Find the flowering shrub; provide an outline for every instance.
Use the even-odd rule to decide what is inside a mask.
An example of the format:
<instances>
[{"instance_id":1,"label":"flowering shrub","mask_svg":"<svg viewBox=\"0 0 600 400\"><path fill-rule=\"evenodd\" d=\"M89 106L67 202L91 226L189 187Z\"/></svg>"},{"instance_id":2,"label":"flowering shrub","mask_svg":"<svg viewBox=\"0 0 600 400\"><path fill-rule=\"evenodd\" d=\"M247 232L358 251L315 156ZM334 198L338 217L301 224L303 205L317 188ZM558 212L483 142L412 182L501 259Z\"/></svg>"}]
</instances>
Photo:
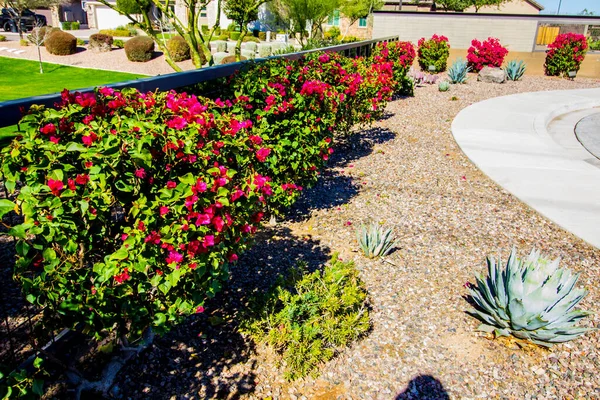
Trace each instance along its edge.
<instances>
[{"instance_id":1,"label":"flowering shrub","mask_svg":"<svg viewBox=\"0 0 600 400\"><path fill-rule=\"evenodd\" d=\"M505 57L508 53L508 50L500 44L499 40L495 38L490 37L482 42L476 39L473 39L468 50L467 61L474 72L480 71L484 66L501 67Z\"/></svg>"},{"instance_id":2,"label":"flowering shrub","mask_svg":"<svg viewBox=\"0 0 600 400\"><path fill-rule=\"evenodd\" d=\"M450 45L447 37L440 35L434 34L431 38L427 40L424 38L419 39L417 52L419 65L423 71L429 71L429 66L431 65L435 66L435 72L440 72L445 71L449 54Z\"/></svg>"},{"instance_id":3,"label":"flowering shrub","mask_svg":"<svg viewBox=\"0 0 600 400\"><path fill-rule=\"evenodd\" d=\"M554 42L548 45L545 64L544 64L546 75L555 76L567 76L569 71L578 71L588 49L588 44L584 35L572 33L559 34Z\"/></svg>"},{"instance_id":4,"label":"flowering shrub","mask_svg":"<svg viewBox=\"0 0 600 400\"><path fill-rule=\"evenodd\" d=\"M408 73L412 65L416 55L414 47L411 42L403 41L397 41L395 42L384 42L380 43L375 47L373 56L375 63L388 62L393 62L393 77L395 85L393 87L394 92L403 95L412 95L414 90L414 83L410 78Z\"/></svg>"},{"instance_id":5,"label":"flowering shrub","mask_svg":"<svg viewBox=\"0 0 600 400\"><path fill-rule=\"evenodd\" d=\"M2 151L2 177L9 192L20 188L16 202L26 221L8 232L17 238L16 276L29 300L59 314L68 327L83 322L96 337L115 328L118 334L136 338L149 326L160 333L190 313L202 312L205 298L214 296L228 277L229 266L236 261L267 214L291 205L305 185L313 183L332 152L333 132L356 122L367 122L383 111L393 83L393 64L385 61L372 66L366 59L347 59L335 54L318 54L295 61L277 60L252 66L247 72L229 79L230 98L213 100L176 92L140 93L132 89L120 91L104 88L85 94L64 92L56 110L34 106L22 122L29 129ZM0 215L13 208L9 201L0 204Z\"/></svg>"}]
</instances>

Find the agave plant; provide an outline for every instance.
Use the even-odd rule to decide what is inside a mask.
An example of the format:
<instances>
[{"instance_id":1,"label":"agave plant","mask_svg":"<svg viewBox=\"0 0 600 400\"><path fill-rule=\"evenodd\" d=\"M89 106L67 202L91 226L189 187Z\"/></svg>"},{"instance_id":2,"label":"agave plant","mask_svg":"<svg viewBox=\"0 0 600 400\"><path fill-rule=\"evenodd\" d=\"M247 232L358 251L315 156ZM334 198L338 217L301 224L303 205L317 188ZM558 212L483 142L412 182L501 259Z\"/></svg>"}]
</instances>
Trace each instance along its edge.
<instances>
[{"instance_id":1,"label":"agave plant","mask_svg":"<svg viewBox=\"0 0 600 400\"><path fill-rule=\"evenodd\" d=\"M501 268L499 258L498 263L491 257L487 258L488 274L487 278L477 277L477 286L469 285L470 298L475 304L475 309L469 313L484 322L478 329L488 332L494 332L498 337L511 335L546 347L574 339L593 328L579 327L575 326L578 321L591 313L574 308L588 292L584 289L575 288L579 275L571 273L569 269L559 267L560 258L551 262L534 249L525 260L518 259L516 249L513 248L505 268Z\"/></svg>"},{"instance_id":2,"label":"agave plant","mask_svg":"<svg viewBox=\"0 0 600 400\"><path fill-rule=\"evenodd\" d=\"M514 60L509 61L504 69L508 80L515 81L521 79L525 72L526 68L526 64L521 60L518 61Z\"/></svg>"},{"instance_id":3,"label":"agave plant","mask_svg":"<svg viewBox=\"0 0 600 400\"><path fill-rule=\"evenodd\" d=\"M450 86L449 82L447 81L440 81L438 84L438 90L441 92L445 92L449 90Z\"/></svg>"},{"instance_id":4,"label":"agave plant","mask_svg":"<svg viewBox=\"0 0 600 400\"><path fill-rule=\"evenodd\" d=\"M385 229L378 224L372 223L367 227L362 225L356 232L358 242L365 255L369 258L384 256L388 254L396 244L393 234L392 229Z\"/></svg>"},{"instance_id":5,"label":"agave plant","mask_svg":"<svg viewBox=\"0 0 600 400\"><path fill-rule=\"evenodd\" d=\"M468 80L467 74L471 69L466 60L459 57L452 65L448 70L448 75L449 79L452 84L464 83Z\"/></svg>"}]
</instances>

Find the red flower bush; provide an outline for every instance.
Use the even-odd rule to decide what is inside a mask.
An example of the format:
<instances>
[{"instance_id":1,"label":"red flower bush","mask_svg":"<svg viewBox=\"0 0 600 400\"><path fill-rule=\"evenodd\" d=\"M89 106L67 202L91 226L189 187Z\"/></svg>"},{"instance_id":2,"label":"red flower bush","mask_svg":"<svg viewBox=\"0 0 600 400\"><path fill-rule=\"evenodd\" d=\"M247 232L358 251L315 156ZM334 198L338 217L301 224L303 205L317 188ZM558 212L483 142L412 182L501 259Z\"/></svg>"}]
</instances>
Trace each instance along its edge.
<instances>
[{"instance_id":1,"label":"red flower bush","mask_svg":"<svg viewBox=\"0 0 600 400\"><path fill-rule=\"evenodd\" d=\"M546 75L555 76L567 76L569 71L578 71L584 59L588 48L588 44L585 36L573 33L566 33L558 35L554 42L548 45L548 49L544 66Z\"/></svg>"},{"instance_id":2,"label":"red flower bush","mask_svg":"<svg viewBox=\"0 0 600 400\"><path fill-rule=\"evenodd\" d=\"M429 39L421 38L418 42L418 48L417 50L419 66L424 71L429 71L429 66L435 66L435 72L442 72L446 70L447 62L450 47L448 38L442 35L435 34Z\"/></svg>"},{"instance_id":3,"label":"red flower bush","mask_svg":"<svg viewBox=\"0 0 600 400\"><path fill-rule=\"evenodd\" d=\"M500 44L499 40L495 38L490 37L482 42L474 38L471 43L471 47L469 47L467 57L468 65L472 67L472 71L477 72L481 70L484 66L497 67L501 67L505 57L508 53L508 50Z\"/></svg>"},{"instance_id":4,"label":"red flower bush","mask_svg":"<svg viewBox=\"0 0 600 400\"><path fill-rule=\"evenodd\" d=\"M403 95L413 95L414 87L413 81L408 77L408 72L414 61L416 54L414 46L411 42L403 41L398 41L394 42L382 42L377 45L374 50L373 56L375 63L393 62L393 67L394 83L393 88L394 92Z\"/></svg>"},{"instance_id":5,"label":"red flower bush","mask_svg":"<svg viewBox=\"0 0 600 400\"><path fill-rule=\"evenodd\" d=\"M6 188L13 193L22 184L16 201L26 221L9 231L18 240L15 273L29 299L58 312L67 327L83 323L97 337L116 327L119 335L139 336L148 326L161 333L185 316L204 309L204 300L215 295L228 277L229 266L246 249L264 217L292 204L302 189L313 183L332 152L333 132L346 131L355 123L368 123L382 113L394 85L394 63L345 58L337 54L316 54L296 61L276 60L257 65L229 79L230 98L212 100L174 91L153 93L105 88L86 94L64 92L56 110L34 107L21 122L28 130L2 151L2 175Z\"/></svg>"}]
</instances>

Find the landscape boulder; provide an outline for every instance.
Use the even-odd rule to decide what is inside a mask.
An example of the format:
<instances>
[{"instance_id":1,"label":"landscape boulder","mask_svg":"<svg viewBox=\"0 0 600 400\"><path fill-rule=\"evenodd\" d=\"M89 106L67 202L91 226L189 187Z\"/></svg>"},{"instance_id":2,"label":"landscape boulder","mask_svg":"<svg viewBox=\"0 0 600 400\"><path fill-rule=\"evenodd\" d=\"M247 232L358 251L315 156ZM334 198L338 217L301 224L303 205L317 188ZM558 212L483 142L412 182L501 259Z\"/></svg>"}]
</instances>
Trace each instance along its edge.
<instances>
[{"instance_id":1,"label":"landscape boulder","mask_svg":"<svg viewBox=\"0 0 600 400\"><path fill-rule=\"evenodd\" d=\"M485 66L478 74L477 80L480 81L490 83L504 83L506 79L505 71L500 68L496 68Z\"/></svg>"}]
</instances>

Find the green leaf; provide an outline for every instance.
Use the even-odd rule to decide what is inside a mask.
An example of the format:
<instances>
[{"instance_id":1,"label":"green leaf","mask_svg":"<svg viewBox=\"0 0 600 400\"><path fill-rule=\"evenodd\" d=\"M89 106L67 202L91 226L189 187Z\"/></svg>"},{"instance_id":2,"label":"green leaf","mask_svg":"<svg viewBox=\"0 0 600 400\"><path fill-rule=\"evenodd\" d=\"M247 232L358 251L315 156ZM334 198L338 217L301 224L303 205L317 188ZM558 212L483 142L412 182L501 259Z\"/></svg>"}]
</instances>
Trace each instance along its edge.
<instances>
[{"instance_id":1,"label":"green leaf","mask_svg":"<svg viewBox=\"0 0 600 400\"><path fill-rule=\"evenodd\" d=\"M11 201L4 199L0 199L0 218L1 218L10 211L15 210L15 212L17 208L16 204Z\"/></svg>"},{"instance_id":2,"label":"green leaf","mask_svg":"<svg viewBox=\"0 0 600 400\"><path fill-rule=\"evenodd\" d=\"M28 223L24 223L24 224L17 225L9 229L8 234L7 232L8 235L23 239L26 239L26 232L31 226L32 225Z\"/></svg>"},{"instance_id":3,"label":"green leaf","mask_svg":"<svg viewBox=\"0 0 600 400\"><path fill-rule=\"evenodd\" d=\"M88 149L84 146L81 144L73 142L70 142L65 150L68 152L78 151L79 152L86 152Z\"/></svg>"},{"instance_id":4,"label":"green leaf","mask_svg":"<svg viewBox=\"0 0 600 400\"><path fill-rule=\"evenodd\" d=\"M43 363L43 359L39 357L36 357L33 362L33 366L37 369L39 369L42 363Z\"/></svg>"},{"instance_id":5,"label":"green leaf","mask_svg":"<svg viewBox=\"0 0 600 400\"><path fill-rule=\"evenodd\" d=\"M114 260L122 260L128 258L129 253L128 252L125 248L120 248L120 249L111 255L110 258Z\"/></svg>"},{"instance_id":6,"label":"green leaf","mask_svg":"<svg viewBox=\"0 0 600 400\"><path fill-rule=\"evenodd\" d=\"M196 180L193 174L192 173L188 173L181 177L179 177L179 179L182 183L190 185L194 185L196 182Z\"/></svg>"},{"instance_id":7,"label":"green leaf","mask_svg":"<svg viewBox=\"0 0 600 400\"><path fill-rule=\"evenodd\" d=\"M161 313L157 313L156 315L155 313L155 317L153 322L155 326L159 326L164 325L164 322L165 324L167 318L166 318L165 314Z\"/></svg>"}]
</instances>

